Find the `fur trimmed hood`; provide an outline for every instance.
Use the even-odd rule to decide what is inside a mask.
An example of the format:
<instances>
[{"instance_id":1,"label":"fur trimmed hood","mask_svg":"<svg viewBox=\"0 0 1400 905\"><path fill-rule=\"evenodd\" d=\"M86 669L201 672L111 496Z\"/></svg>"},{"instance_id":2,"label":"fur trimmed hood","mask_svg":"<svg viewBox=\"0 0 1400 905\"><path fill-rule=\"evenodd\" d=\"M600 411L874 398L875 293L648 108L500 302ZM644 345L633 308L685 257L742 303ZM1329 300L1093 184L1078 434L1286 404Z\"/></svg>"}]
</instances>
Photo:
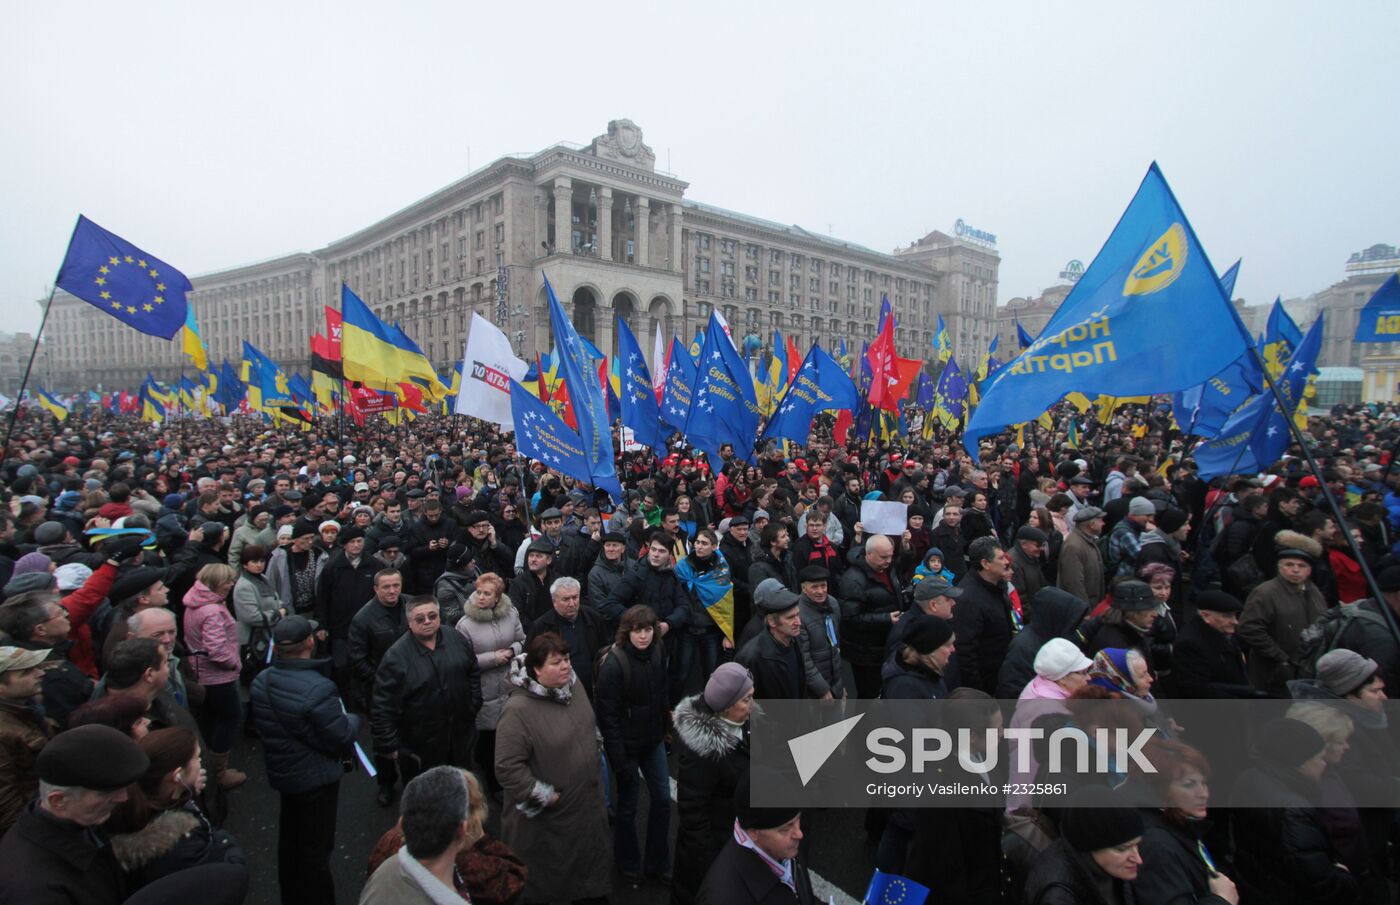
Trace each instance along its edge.
<instances>
[{"instance_id":1,"label":"fur trimmed hood","mask_svg":"<svg viewBox=\"0 0 1400 905\"><path fill-rule=\"evenodd\" d=\"M673 712L673 729L680 740L693 751L708 760L720 760L738 748L744 740L746 727L737 727L723 719L704 702L702 693L681 700ZM756 704L750 713L757 713L759 709Z\"/></svg>"},{"instance_id":2,"label":"fur trimmed hood","mask_svg":"<svg viewBox=\"0 0 1400 905\"><path fill-rule=\"evenodd\" d=\"M1277 550L1288 549L1296 549L1308 554L1316 560L1323 556L1323 547L1319 542L1307 536L1292 530L1282 530L1275 535L1274 543Z\"/></svg>"},{"instance_id":3,"label":"fur trimmed hood","mask_svg":"<svg viewBox=\"0 0 1400 905\"><path fill-rule=\"evenodd\" d=\"M112 839L113 851L125 871L135 870L168 854L181 840L199 827L201 822L197 816L185 809L179 808L162 812L156 816L143 828L131 833L114 835Z\"/></svg>"}]
</instances>

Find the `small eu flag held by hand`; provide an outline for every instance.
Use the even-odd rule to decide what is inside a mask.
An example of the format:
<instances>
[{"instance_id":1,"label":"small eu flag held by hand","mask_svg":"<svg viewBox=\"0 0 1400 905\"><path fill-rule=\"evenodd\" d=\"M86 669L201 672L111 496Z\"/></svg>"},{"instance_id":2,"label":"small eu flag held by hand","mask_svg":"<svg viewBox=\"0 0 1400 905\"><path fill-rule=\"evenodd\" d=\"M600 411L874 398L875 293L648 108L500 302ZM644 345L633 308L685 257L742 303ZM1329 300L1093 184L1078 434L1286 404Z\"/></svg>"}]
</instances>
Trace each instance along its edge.
<instances>
[{"instance_id":1,"label":"small eu flag held by hand","mask_svg":"<svg viewBox=\"0 0 1400 905\"><path fill-rule=\"evenodd\" d=\"M57 281L57 286L144 333L169 340L185 325L187 309L186 294L193 290L190 281L183 273L80 215Z\"/></svg>"},{"instance_id":2,"label":"small eu flag held by hand","mask_svg":"<svg viewBox=\"0 0 1400 905\"><path fill-rule=\"evenodd\" d=\"M906 878L893 874L888 874L876 869L863 899L864 905L924 905L930 893L930 889Z\"/></svg>"}]
</instances>

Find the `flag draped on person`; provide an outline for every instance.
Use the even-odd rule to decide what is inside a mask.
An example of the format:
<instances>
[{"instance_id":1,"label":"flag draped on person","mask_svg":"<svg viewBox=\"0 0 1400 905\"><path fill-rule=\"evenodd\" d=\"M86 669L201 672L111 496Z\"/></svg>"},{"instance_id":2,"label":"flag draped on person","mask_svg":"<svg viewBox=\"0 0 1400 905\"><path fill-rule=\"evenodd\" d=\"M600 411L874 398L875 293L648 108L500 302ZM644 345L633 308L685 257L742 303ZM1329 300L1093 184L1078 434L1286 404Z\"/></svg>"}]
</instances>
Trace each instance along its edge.
<instances>
[{"instance_id":1,"label":"flag draped on person","mask_svg":"<svg viewBox=\"0 0 1400 905\"><path fill-rule=\"evenodd\" d=\"M192 291L192 284L183 273L80 215L74 229L57 281L57 286L143 333L169 340L186 325L188 306L186 294Z\"/></svg>"},{"instance_id":2,"label":"flag draped on person","mask_svg":"<svg viewBox=\"0 0 1400 905\"><path fill-rule=\"evenodd\" d=\"M1382 284L1359 312L1354 341L1359 343L1392 342L1400 340L1400 276L1392 273Z\"/></svg>"},{"instance_id":3,"label":"flag draped on person","mask_svg":"<svg viewBox=\"0 0 1400 905\"><path fill-rule=\"evenodd\" d=\"M693 401L683 431L688 440L707 454L712 471L717 472L723 462L718 452L724 444L732 444L736 458L755 464L754 446L760 415L753 383L739 354L723 328L722 322L712 312L705 334Z\"/></svg>"},{"instance_id":4,"label":"flag draped on person","mask_svg":"<svg viewBox=\"0 0 1400 905\"><path fill-rule=\"evenodd\" d=\"M582 442L587 471L586 483L605 490L620 502L622 493L615 466L615 457L605 399L594 369L594 361L585 358L592 353L587 351L576 329L565 313L548 279L544 278L549 306L550 320L558 350L557 361L578 420L578 436Z\"/></svg>"},{"instance_id":5,"label":"flag draped on person","mask_svg":"<svg viewBox=\"0 0 1400 905\"><path fill-rule=\"evenodd\" d=\"M1302 404L1309 376L1314 373L1322 342L1325 312L1321 312L1288 362L1276 384L1287 410L1281 412L1273 393L1267 390L1261 392L1231 416L1222 428L1219 437L1200 445L1193 453L1201 477L1206 480L1229 474L1255 474L1268 468L1281 458L1288 447L1291 435L1286 419L1291 418Z\"/></svg>"},{"instance_id":6,"label":"flag draped on person","mask_svg":"<svg viewBox=\"0 0 1400 905\"><path fill-rule=\"evenodd\" d=\"M697 377L697 367L678 339L673 338L668 355L668 365L660 412L661 419L668 426L683 431L692 403Z\"/></svg>"},{"instance_id":7,"label":"flag draped on person","mask_svg":"<svg viewBox=\"0 0 1400 905\"><path fill-rule=\"evenodd\" d=\"M510 381L524 381L528 368L526 363L516 356L505 333L480 314L473 312L460 371L465 390L457 394L454 412L472 416L507 429L513 425L510 401Z\"/></svg>"},{"instance_id":8,"label":"flag draped on person","mask_svg":"<svg viewBox=\"0 0 1400 905\"><path fill-rule=\"evenodd\" d=\"M634 441L656 451L664 451L664 437L659 409L650 373L636 338L623 318L618 317L618 359L621 370L620 402L622 424L632 430Z\"/></svg>"},{"instance_id":9,"label":"flag draped on person","mask_svg":"<svg viewBox=\"0 0 1400 905\"><path fill-rule=\"evenodd\" d=\"M859 397L854 383L837 362L815 342L800 366L796 377L782 397L772 419L768 422L760 439L760 446L769 439L787 439L804 445L808 442L813 418L817 412L829 410L851 410L859 404Z\"/></svg>"},{"instance_id":10,"label":"flag draped on person","mask_svg":"<svg viewBox=\"0 0 1400 905\"><path fill-rule=\"evenodd\" d=\"M1246 351L1246 332L1197 239L1155 162L1104 246L1033 344L981 386L982 402L969 421L963 442L975 457L980 439L1038 416L1071 390L1088 394L1143 395L1174 392L1207 381Z\"/></svg>"},{"instance_id":11,"label":"flag draped on person","mask_svg":"<svg viewBox=\"0 0 1400 905\"><path fill-rule=\"evenodd\" d=\"M674 567L675 576L688 588L730 643L734 642L734 622L735 616L734 587L729 564L721 552L715 551L714 555L717 565L705 572L698 572L692 565L689 557L681 558Z\"/></svg>"}]
</instances>

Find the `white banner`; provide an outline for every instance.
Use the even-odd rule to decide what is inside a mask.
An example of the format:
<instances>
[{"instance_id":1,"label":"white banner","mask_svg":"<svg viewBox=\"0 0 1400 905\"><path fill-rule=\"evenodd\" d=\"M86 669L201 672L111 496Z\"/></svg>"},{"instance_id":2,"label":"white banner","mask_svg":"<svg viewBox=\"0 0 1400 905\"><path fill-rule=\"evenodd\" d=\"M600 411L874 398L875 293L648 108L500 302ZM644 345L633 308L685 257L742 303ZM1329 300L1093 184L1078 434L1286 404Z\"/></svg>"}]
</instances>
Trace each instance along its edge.
<instances>
[{"instance_id":1,"label":"white banner","mask_svg":"<svg viewBox=\"0 0 1400 905\"><path fill-rule=\"evenodd\" d=\"M525 362L515 356L505 333L474 311L472 318L464 356L461 385L456 404L456 413L470 415L498 425L508 430L513 429L509 392L509 379L522 380L528 368Z\"/></svg>"}]
</instances>

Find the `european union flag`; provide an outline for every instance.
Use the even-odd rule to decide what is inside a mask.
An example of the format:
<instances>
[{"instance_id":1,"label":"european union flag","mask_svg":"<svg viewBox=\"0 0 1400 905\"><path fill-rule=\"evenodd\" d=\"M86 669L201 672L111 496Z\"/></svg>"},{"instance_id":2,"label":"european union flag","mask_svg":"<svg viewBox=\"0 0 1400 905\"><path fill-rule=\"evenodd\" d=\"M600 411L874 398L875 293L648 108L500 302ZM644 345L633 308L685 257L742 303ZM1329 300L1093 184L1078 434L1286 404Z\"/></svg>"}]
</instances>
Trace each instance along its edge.
<instances>
[{"instance_id":1,"label":"european union flag","mask_svg":"<svg viewBox=\"0 0 1400 905\"><path fill-rule=\"evenodd\" d=\"M931 412L936 400L936 385L932 378L926 373L921 373L919 377L915 403L927 413Z\"/></svg>"},{"instance_id":2,"label":"european union flag","mask_svg":"<svg viewBox=\"0 0 1400 905\"><path fill-rule=\"evenodd\" d=\"M804 445L808 442L812 419L817 412L828 410L852 410L858 405L859 399L854 383L835 360L817 345L813 344L794 380L780 400L773 418L768 423L760 440L760 446L769 439L789 439Z\"/></svg>"},{"instance_id":3,"label":"european union flag","mask_svg":"<svg viewBox=\"0 0 1400 905\"><path fill-rule=\"evenodd\" d=\"M718 469L722 463L718 450L726 443L732 444L736 457L755 465L754 445L760 414L753 382L746 367L717 317L712 313L705 334L705 340L698 368L695 397L683 431L688 439L708 455L712 469Z\"/></svg>"},{"instance_id":4,"label":"european union flag","mask_svg":"<svg viewBox=\"0 0 1400 905\"><path fill-rule=\"evenodd\" d=\"M693 359L681 345L679 340L673 337L668 358L669 362L662 399L660 416L664 423L682 432L692 404L697 374Z\"/></svg>"},{"instance_id":5,"label":"european union flag","mask_svg":"<svg viewBox=\"0 0 1400 905\"><path fill-rule=\"evenodd\" d=\"M968 382L960 370L954 358L950 358L939 378L935 393L934 415L945 429L953 430L962 422L966 400L969 390Z\"/></svg>"},{"instance_id":6,"label":"european union flag","mask_svg":"<svg viewBox=\"0 0 1400 905\"><path fill-rule=\"evenodd\" d=\"M1366 304L1359 313L1357 330L1354 338L1354 342L1392 342L1400 340L1400 277L1392 273Z\"/></svg>"},{"instance_id":7,"label":"european union flag","mask_svg":"<svg viewBox=\"0 0 1400 905\"><path fill-rule=\"evenodd\" d=\"M57 280L57 286L143 333L169 340L185 325L187 309L186 294L193 290L190 281L183 273L80 215Z\"/></svg>"},{"instance_id":8,"label":"european union flag","mask_svg":"<svg viewBox=\"0 0 1400 905\"><path fill-rule=\"evenodd\" d=\"M636 338L624 320L618 317L618 340L621 392L621 420L625 426L631 428L635 442L657 451L663 451L664 440L657 400L652 385L650 373Z\"/></svg>"},{"instance_id":9,"label":"european union flag","mask_svg":"<svg viewBox=\"0 0 1400 905\"><path fill-rule=\"evenodd\" d=\"M1324 313L1320 314L1276 383L1287 406L1287 412L1280 412L1273 394L1267 391L1261 393L1233 415L1222 428L1219 437L1201 445L1192 454L1199 467L1200 476L1206 480L1226 474L1254 474L1268 468L1281 458L1291 441L1288 421L1302 402L1309 374L1314 373L1322 342Z\"/></svg>"},{"instance_id":10,"label":"european union flag","mask_svg":"<svg viewBox=\"0 0 1400 905\"><path fill-rule=\"evenodd\" d=\"M589 474L583 478L588 484L605 489L620 501L621 491L616 472L615 455L607 412L607 406L594 364L592 345L584 343L559 302L547 278L544 282L548 298L551 324L558 350L558 364L576 416Z\"/></svg>"},{"instance_id":11,"label":"european union flag","mask_svg":"<svg viewBox=\"0 0 1400 905\"><path fill-rule=\"evenodd\" d=\"M1134 396L1173 392L1204 383L1246 352L1246 332L1188 222L1155 162L1108 240L1036 341L981 385L982 402L969 421L964 438L966 448L976 456L980 438L1033 419L1072 390L1090 395Z\"/></svg>"},{"instance_id":12,"label":"european union flag","mask_svg":"<svg viewBox=\"0 0 1400 905\"><path fill-rule=\"evenodd\" d=\"M621 489L614 476L611 487L597 483L597 479L592 475L581 438L565 424L549 407L512 379L510 383L510 400L517 448L521 454L541 462L551 468L587 484L602 487L617 499L621 499Z\"/></svg>"},{"instance_id":13,"label":"european union flag","mask_svg":"<svg viewBox=\"0 0 1400 905\"><path fill-rule=\"evenodd\" d=\"M863 905L924 905L930 894L930 889L920 884L901 876L886 873L876 869L863 898Z\"/></svg>"}]
</instances>

